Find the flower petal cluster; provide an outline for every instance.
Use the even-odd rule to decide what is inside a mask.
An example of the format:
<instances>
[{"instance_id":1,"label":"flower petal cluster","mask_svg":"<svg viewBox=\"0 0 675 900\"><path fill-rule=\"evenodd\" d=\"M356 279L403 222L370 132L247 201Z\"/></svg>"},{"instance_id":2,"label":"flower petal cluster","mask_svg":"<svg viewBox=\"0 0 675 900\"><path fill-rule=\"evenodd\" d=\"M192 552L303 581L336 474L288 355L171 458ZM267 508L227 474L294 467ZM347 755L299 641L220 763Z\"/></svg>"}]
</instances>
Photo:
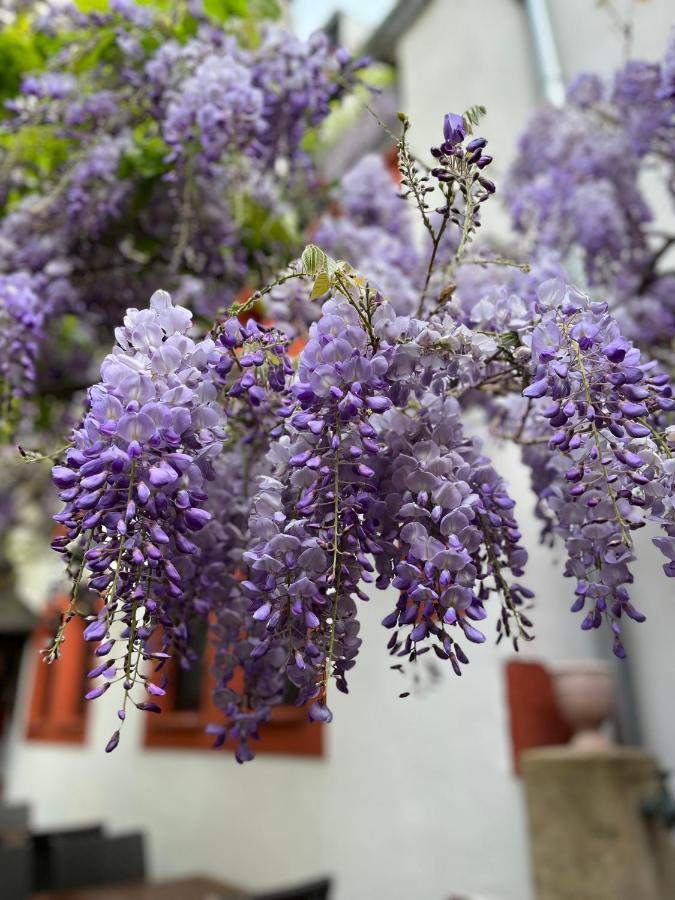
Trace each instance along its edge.
<instances>
[{"instance_id":1,"label":"flower petal cluster","mask_svg":"<svg viewBox=\"0 0 675 900\"><path fill-rule=\"evenodd\" d=\"M386 394L389 347L373 348L355 308L340 296L325 303L322 318L310 328L309 340L301 355L297 381L291 388L297 404L279 412L288 418L285 433L269 452L274 472L263 480L254 504L250 527L255 544L244 556L250 571L244 586L249 593L253 618L265 624L265 632L252 654L257 657L275 653L285 660L287 677L298 690L298 703L314 700L309 716L326 721L331 716L324 699L328 678L334 674L339 689L347 692L347 671L352 667L361 642L355 598L367 599L358 582L369 581L372 568L366 557L376 549L362 519L374 489L372 461L381 450L374 430L369 423L370 416L391 406Z\"/></svg>"},{"instance_id":2,"label":"flower petal cluster","mask_svg":"<svg viewBox=\"0 0 675 900\"><path fill-rule=\"evenodd\" d=\"M180 302L207 316L232 304L241 288L256 286L286 263L298 231L315 205L299 215L294 207L316 180L313 164L303 145L306 133L323 122L333 104L350 88L362 63L333 48L321 33L304 42L273 22L241 21L216 22L201 2L191 3L171 17L130 0L118 0L106 12L82 12L70 3L53 5L46 11L27 12L31 33L49 55L44 69L23 77L17 96L9 101L3 127L8 142L0 150L5 175L0 188L0 275L12 277L24 272L32 278L59 340L40 342L47 369L56 377L62 344L95 365L125 309L141 306L157 285L165 285ZM72 380L62 372L53 391L69 400L90 381L90 376ZM81 410L69 410L72 422Z\"/></svg>"},{"instance_id":3,"label":"flower petal cluster","mask_svg":"<svg viewBox=\"0 0 675 900\"><path fill-rule=\"evenodd\" d=\"M603 303L592 303L585 295L561 281L555 280L544 283L539 291L541 320L531 332L532 382L522 393L537 404L538 417L548 421L549 446L553 453L546 463L553 475L543 495L555 518L555 531L563 536L568 556L566 574L577 579L575 611L586 610L582 628L598 628L606 620L614 634L614 652L619 656L626 654L620 639L622 615L642 622L644 618L631 603L626 585L633 581L629 566L634 558L632 532L645 524L645 515L654 500L654 481L659 484L665 440L660 434L665 415L675 409L672 388L667 375L642 362L639 350L620 334L619 327Z\"/></svg>"},{"instance_id":4,"label":"flower petal cluster","mask_svg":"<svg viewBox=\"0 0 675 900\"><path fill-rule=\"evenodd\" d=\"M381 416L381 439L387 447L387 469L380 495L387 501L373 506L372 515L388 522L385 532L397 547L398 554L385 568L381 566L382 557L375 557L381 570L378 586L391 584L401 592L395 608L382 622L387 628L396 629L388 644L391 653L414 659L431 648L443 660L448 659L457 675L468 659L458 639L482 644L486 637L477 624L487 617L485 603L493 591L501 594L503 610L498 629L510 637L515 624L515 634L530 638L525 629L530 624L519 609L532 594L508 576L521 576L528 555L519 543L521 535L513 515L514 504L503 481L482 453L478 441L465 436L458 401L451 397L440 399L429 392L414 415L394 409Z\"/></svg>"},{"instance_id":5,"label":"flower petal cluster","mask_svg":"<svg viewBox=\"0 0 675 900\"><path fill-rule=\"evenodd\" d=\"M122 678L127 695L147 678L138 665L138 656L152 657L154 631L161 629L162 653L170 648L186 653L187 623L192 612L184 602L183 578L175 563L180 556L199 553L192 537L212 518L205 506L207 481L213 477L213 459L220 453L225 435L225 416L211 372L220 354L211 338L196 342L188 334L192 321L188 310L173 305L167 292L159 291L152 296L149 310L130 309L116 334L117 345L101 364L101 382L89 391L89 408L62 463L54 467L52 475L65 509L55 516L66 532L53 543L60 552L81 554L81 573L88 573L88 587L103 597L103 606L85 630L85 639L101 643L96 652L106 658L106 677ZM117 639L123 641L121 656L113 657Z\"/></svg>"},{"instance_id":6,"label":"flower petal cluster","mask_svg":"<svg viewBox=\"0 0 675 900\"><path fill-rule=\"evenodd\" d=\"M570 263L570 272L582 265L585 277L596 298L608 301L627 335L645 348L659 347L664 358L669 356L675 321L672 272L667 257L673 238L662 230L658 208L646 187L646 171L661 182L663 194L672 196L675 186L673 162L675 155L675 98L669 89L673 40L672 36L662 65L633 59L618 71L611 85L591 74L580 75L569 88L566 105L559 109L548 107L536 115L520 141L519 155L505 187L514 227L524 235L528 257L553 250Z\"/></svg>"},{"instance_id":7,"label":"flower petal cluster","mask_svg":"<svg viewBox=\"0 0 675 900\"><path fill-rule=\"evenodd\" d=\"M34 280L26 272L12 275L0 276L0 388L2 392L2 410L0 417L3 421L11 417L11 406L14 398L29 395L35 389L36 375L36 364L45 324L43 307Z\"/></svg>"}]
</instances>

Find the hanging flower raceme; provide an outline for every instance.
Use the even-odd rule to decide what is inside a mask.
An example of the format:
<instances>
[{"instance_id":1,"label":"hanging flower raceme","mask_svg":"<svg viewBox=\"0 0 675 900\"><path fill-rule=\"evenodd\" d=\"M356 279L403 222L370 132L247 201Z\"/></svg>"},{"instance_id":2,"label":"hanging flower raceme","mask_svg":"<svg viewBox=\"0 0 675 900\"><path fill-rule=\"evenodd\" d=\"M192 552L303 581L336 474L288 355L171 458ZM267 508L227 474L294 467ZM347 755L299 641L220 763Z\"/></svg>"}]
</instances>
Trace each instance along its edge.
<instances>
[{"instance_id":1,"label":"hanging flower raceme","mask_svg":"<svg viewBox=\"0 0 675 900\"><path fill-rule=\"evenodd\" d=\"M353 665L360 643L355 598L366 599L358 583L369 580L372 567L365 556L379 550L364 525L363 516L375 491L373 460L381 450L369 418L389 407L386 376L390 347L375 346L356 308L340 295L324 304L322 319L311 327L308 342L300 358L298 381L292 389L296 404L279 411L287 420L284 434L271 450L272 476L263 480L253 508L251 530L256 546L243 556L250 570L244 585L250 596L253 618L265 624L265 633L253 651L254 658L282 652L289 680L298 688L298 703L314 700L309 716L326 721L332 716L324 701L328 677L335 675L339 689L347 691L346 673Z\"/></svg>"},{"instance_id":2,"label":"hanging flower raceme","mask_svg":"<svg viewBox=\"0 0 675 900\"><path fill-rule=\"evenodd\" d=\"M87 625L84 639L100 643L95 653L105 661L90 674L108 679L86 696L98 696L116 679L122 679L127 700L138 683L145 683L150 694L164 693L162 688L151 683L139 666L139 658L163 657L170 648L185 653L190 611L185 605L182 576L175 563L180 556L199 553L192 537L212 518L205 508L205 483L213 476L213 460L220 452L225 435L225 415L211 374L220 354L212 339L196 342L187 335L192 321L189 311L172 305L169 295L159 290L151 299L150 310L128 310L124 326L116 330L117 345L101 366L101 382L91 389L89 409L73 437L73 445L66 453L64 464L56 465L52 474L66 508L55 517L67 533L54 541L55 550L82 557L73 597L83 573L88 572L88 587L103 597L103 608ZM162 634L161 650L153 649L151 638L159 626ZM140 709L156 709L153 701L132 699ZM52 652L58 654L58 638Z\"/></svg>"},{"instance_id":3,"label":"hanging flower raceme","mask_svg":"<svg viewBox=\"0 0 675 900\"><path fill-rule=\"evenodd\" d=\"M416 316L407 315L411 303L383 295L384 283L312 245L277 280L235 309L276 312L286 299L285 333L273 326L229 317L200 343L189 338L190 315L158 292L147 311L130 310L72 445L53 474L66 506L57 518L66 531L55 547L81 562L73 597L83 572L104 603L86 627L85 638L99 643L100 664L90 675L104 679L88 696L98 696L117 678L139 709L157 710L154 700L132 695L137 685L155 696L165 689L149 676L147 663L160 670L170 652L189 663L190 626L194 616L208 617L215 646L215 701L226 721L211 725L217 743L235 744L239 762L252 759L254 743L274 707L293 696L314 721L330 722L329 680L345 693L360 649L359 602L390 586L399 593L385 619L391 655L413 662L431 650L458 675L468 660L466 645L485 642L484 621L494 607L498 639L530 640L527 606L533 593L521 583L527 558L508 485L467 428L466 408L476 405L503 437L523 446L546 531L562 538L585 630L609 623L617 656L625 655L620 633L624 618L643 619L629 599L634 530L651 520L664 530L655 542L665 555L665 573L675 575L675 438L669 416L675 407L670 380L654 363L643 361L608 310L565 282L557 257L542 257L532 269L510 259L463 256L478 224L476 209L492 192L480 173L489 162L481 137L465 143L474 112L447 116L436 170L423 177L406 142L407 120L398 147L402 183L416 203L432 245L427 267L415 268ZM345 205L357 229L331 227L343 237L383 228L403 248L406 230L390 206L391 195L365 198L358 171ZM310 321L308 339L293 370L287 344ZM435 226L426 208L434 190L446 199ZM492 262L508 269L495 279L484 275ZM458 226L448 255L443 241L452 224Z\"/></svg>"},{"instance_id":4,"label":"hanging flower raceme","mask_svg":"<svg viewBox=\"0 0 675 900\"><path fill-rule=\"evenodd\" d=\"M481 644L486 638L475 624L488 616L484 604L493 590L502 595L504 613L498 627L511 636L513 618L517 624L516 637L529 637L525 629L531 623L519 612L525 598L533 596L525 587L507 582L507 572L521 576L527 555L519 544L520 534L512 513L514 505L503 482L481 452L478 442L465 436L460 417L460 407L454 398L441 399L428 392L414 411L393 410L381 416L381 439L386 448L387 476L380 496L386 497L386 506L374 509L374 516L388 523L385 531L398 549L398 558L389 572L380 574L380 587L390 583L401 592L394 610L382 621L386 628L396 629L389 642L389 651L412 661L432 648L439 658L450 661L455 673L461 674L460 664L469 662L457 637Z\"/></svg>"},{"instance_id":5,"label":"hanging flower raceme","mask_svg":"<svg viewBox=\"0 0 675 900\"><path fill-rule=\"evenodd\" d=\"M213 667L214 701L226 718L225 725L214 721L207 730L216 736L215 746L220 746L228 739L234 742L237 761L243 762L253 758L249 740L258 737L260 726L267 720L273 706L283 701L287 683L283 658L277 653L268 653L261 657L251 653L264 635L265 625L251 615L249 595L242 584L245 567L242 554L252 545L248 522L256 478L265 470L265 460L256 455L251 445L230 443L215 464L215 480L210 486L207 504L214 517L194 539L200 550L199 557L184 558L179 564L190 601L198 614L209 618L209 635L215 649Z\"/></svg>"},{"instance_id":6,"label":"hanging flower raceme","mask_svg":"<svg viewBox=\"0 0 675 900\"><path fill-rule=\"evenodd\" d=\"M614 633L614 652L621 657L625 652L620 639L622 615L643 622L644 616L631 605L626 585L632 581L629 565L634 559L632 532L645 524L645 512L658 494L651 485L662 476L662 453L670 453L663 430L664 415L675 408L669 377L640 360L640 351L621 335L616 321L608 314L606 304L590 302L582 293L557 280L543 284L538 297L541 320L531 333L533 381L522 393L537 403L537 413L555 430L548 442L553 454L547 463L554 474L546 490L546 504L555 513L556 529L564 538L568 555L566 574L577 579L575 611L586 610L582 628L597 628L606 620Z\"/></svg>"},{"instance_id":7,"label":"hanging flower raceme","mask_svg":"<svg viewBox=\"0 0 675 900\"><path fill-rule=\"evenodd\" d=\"M163 694L164 686L153 684L139 666L142 659L164 660L171 651L189 662L190 619L214 608L196 589L201 574L201 548L195 537L212 518L214 505L207 509L207 483L214 479L214 466L229 431L245 444L256 440L268 392L273 396L283 393L290 368L282 335L251 322L242 327L237 320L226 320L216 341L210 338L197 342L190 338L191 316L187 310L172 305L169 295L161 291L152 296L149 310L128 310L124 326L116 331L118 345L101 365L102 382L90 390L90 407L67 452L64 465L55 466L52 474L66 508L55 517L67 531L53 545L70 556L83 554L74 594L83 571L89 572L88 587L104 597L103 607L85 629L85 639L101 643L96 653L106 659L89 676L108 678L87 696L98 696L115 679L121 680L128 698L138 683L145 684L150 695ZM140 709L157 710L154 701L132 699Z\"/></svg>"},{"instance_id":8,"label":"hanging flower raceme","mask_svg":"<svg viewBox=\"0 0 675 900\"><path fill-rule=\"evenodd\" d=\"M44 310L33 279L26 272L0 277L0 427L9 430L17 414L16 405L18 399L31 394L35 388L36 374L36 363L44 327Z\"/></svg>"},{"instance_id":9,"label":"hanging flower raceme","mask_svg":"<svg viewBox=\"0 0 675 900\"><path fill-rule=\"evenodd\" d=\"M553 250L577 269L580 263L596 298L608 301L627 335L639 345L672 360L672 340L675 329L674 282L669 253L673 242L670 225L650 195L672 197L675 187L673 161L675 157L675 95L672 88L674 32L670 35L663 63L631 59L607 82L593 73L583 73L570 84L563 107L547 106L537 114L519 141L519 154L504 187L515 229L525 236L528 258ZM661 181L658 191L646 191L645 171Z\"/></svg>"}]
</instances>

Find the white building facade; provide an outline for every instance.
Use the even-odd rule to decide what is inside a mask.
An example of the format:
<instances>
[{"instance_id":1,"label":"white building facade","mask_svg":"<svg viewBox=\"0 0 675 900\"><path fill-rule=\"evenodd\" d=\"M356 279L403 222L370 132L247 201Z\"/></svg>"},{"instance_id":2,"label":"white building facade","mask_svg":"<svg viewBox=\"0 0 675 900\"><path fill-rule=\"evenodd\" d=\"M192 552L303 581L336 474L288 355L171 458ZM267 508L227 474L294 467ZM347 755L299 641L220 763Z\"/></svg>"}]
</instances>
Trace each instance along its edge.
<instances>
[{"instance_id":1,"label":"white building facade","mask_svg":"<svg viewBox=\"0 0 675 900\"><path fill-rule=\"evenodd\" d=\"M90 706L88 741L79 748L25 741L23 722L16 720L8 760L5 790L9 800L30 802L38 828L103 820L111 831L142 829L148 836L151 872L157 877L200 872L259 889L325 872L336 877L335 900L441 900L455 894L507 900L528 900L532 895L521 784L512 773L503 666L512 649L487 645L475 648L461 680L445 673L438 684L426 684L404 701L401 675L391 671L380 621L390 605L379 596L362 610L364 646L351 680L351 695L330 701L336 717L326 731L326 753L320 760L264 755L240 768L229 754L143 748L141 715L129 718L118 750L106 756L102 750L114 726L115 698L108 695ZM399 103L413 121L413 142L422 154L439 141L443 114L480 103L489 109L482 128L495 160L491 176L498 183L513 159L517 138L542 99L542 82L527 5L519 0L411 0L404 27L377 38L397 66ZM667 768L675 769L675 656L669 642L675 631L675 597L660 573L660 554L646 542L634 593L650 618L630 634L631 669L642 739ZM561 577L561 553L540 546L527 474L514 448L489 446L512 486L531 559L526 582L537 592L536 640L526 653L545 662L592 656L600 651L592 638L579 631L579 619L570 614L571 584ZM608 74L622 61L622 41L595 0L547 0L562 76L568 80L583 69ZM632 55L652 59L661 57L674 12L671 0L652 0L636 9ZM33 661L27 659L21 686L26 698ZM505 219L490 209L485 218L496 217L496 231L505 228Z\"/></svg>"}]
</instances>

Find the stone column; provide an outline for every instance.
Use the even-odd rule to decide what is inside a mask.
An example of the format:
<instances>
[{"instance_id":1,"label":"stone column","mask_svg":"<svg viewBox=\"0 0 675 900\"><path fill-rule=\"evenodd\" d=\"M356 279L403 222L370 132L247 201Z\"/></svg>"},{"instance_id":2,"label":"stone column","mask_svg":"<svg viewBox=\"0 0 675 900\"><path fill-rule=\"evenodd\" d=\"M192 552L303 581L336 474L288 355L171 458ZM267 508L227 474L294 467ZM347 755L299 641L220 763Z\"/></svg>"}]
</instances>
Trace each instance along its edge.
<instances>
[{"instance_id":1,"label":"stone column","mask_svg":"<svg viewBox=\"0 0 675 900\"><path fill-rule=\"evenodd\" d=\"M648 822L641 813L642 802L657 795L659 781L655 759L639 749L613 747L607 750L582 752L564 746L534 749L523 753L521 761L527 802L531 859L537 900L670 900L675 897L674 865L675 853L669 836L660 824Z\"/></svg>"}]
</instances>

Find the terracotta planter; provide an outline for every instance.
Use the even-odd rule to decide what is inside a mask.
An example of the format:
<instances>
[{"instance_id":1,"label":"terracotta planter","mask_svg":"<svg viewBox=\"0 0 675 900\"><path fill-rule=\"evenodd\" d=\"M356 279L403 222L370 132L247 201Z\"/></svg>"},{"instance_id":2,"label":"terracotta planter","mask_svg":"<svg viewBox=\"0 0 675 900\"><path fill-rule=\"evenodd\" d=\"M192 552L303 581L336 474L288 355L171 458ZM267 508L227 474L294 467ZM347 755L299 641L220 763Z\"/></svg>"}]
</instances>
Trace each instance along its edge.
<instances>
[{"instance_id":1,"label":"terracotta planter","mask_svg":"<svg viewBox=\"0 0 675 900\"><path fill-rule=\"evenodd\" d=\"M615 710L615 701L613 677L610 663L599 660L587 660L559 664L553 672L554 689L560 712L575 731L569 745L581 750L603 750L610 746L610 741L601 729L604 722L611 718Z\"/></svg>"}]
</instances>

